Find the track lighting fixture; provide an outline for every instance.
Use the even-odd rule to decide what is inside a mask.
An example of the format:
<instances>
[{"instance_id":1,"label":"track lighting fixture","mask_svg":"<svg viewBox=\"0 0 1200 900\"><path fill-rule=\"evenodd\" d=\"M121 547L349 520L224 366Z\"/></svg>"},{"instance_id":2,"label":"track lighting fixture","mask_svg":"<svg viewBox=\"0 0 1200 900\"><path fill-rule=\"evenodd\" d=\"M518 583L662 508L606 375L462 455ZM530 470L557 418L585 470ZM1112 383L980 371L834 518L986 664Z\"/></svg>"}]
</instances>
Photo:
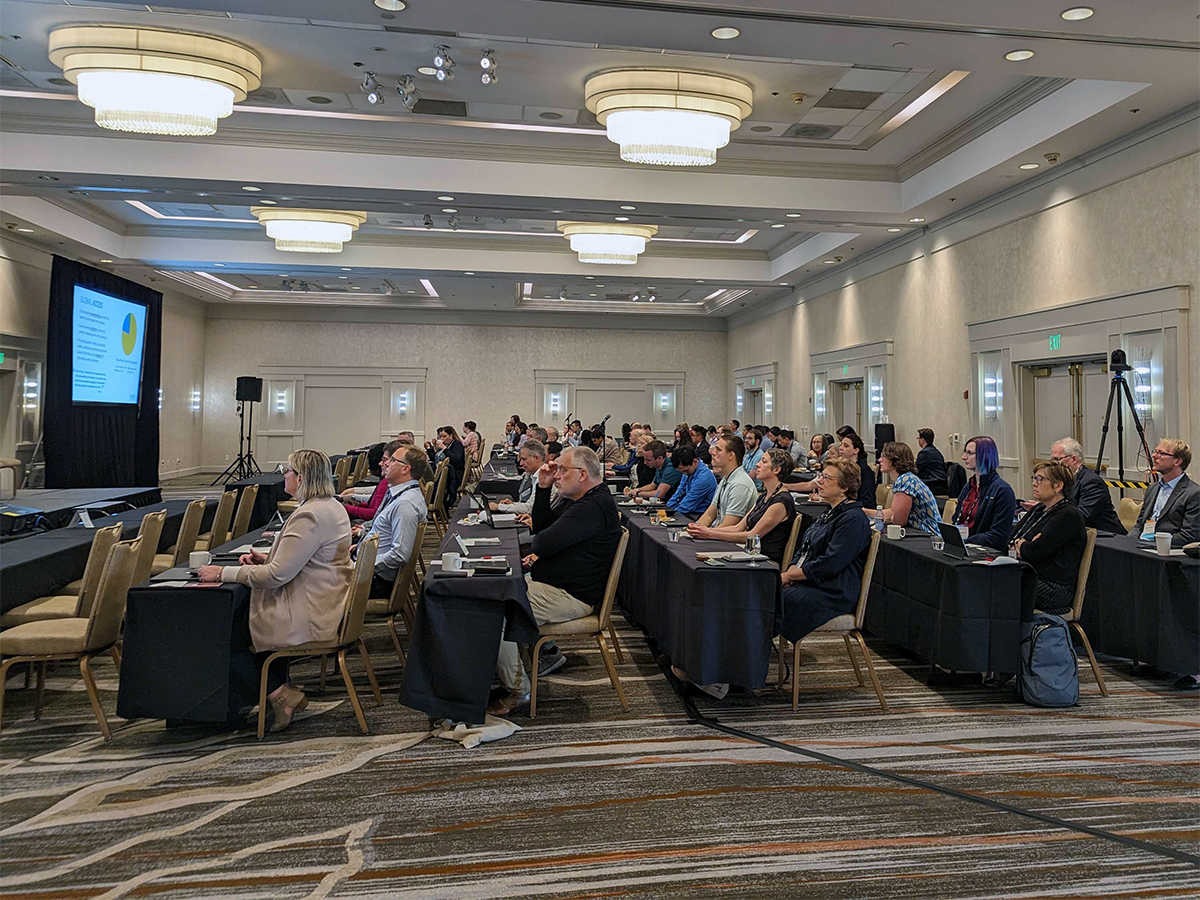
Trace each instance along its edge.
<instances>
[{"instance_id":1,"label":"track lighting fixture","mask_svg":"<svg viewBox=\"0 0 1200 900\"><path fill-rule=\"evenodd\" d=\"M414 78L410 75L403 75L398 81L396 90L400 97L404 106L411 112L421 97Z\"/></svg>"},{"instance_id":2,"label":"track lighting fixture","mask_svg":"<svg viewBox=\"0 0 1200 900\"><path fill-rule=\"evenodd\" d=\"M434 226L434 222L432 216L429 214L425 214L423 217L423 226L427 229L432 229Z\"/></svg>"},{"instance_id":3,"label":"track lighting fixture","mask_svg":"<svg viewBox=\"0 0 1200 900\"><path fill-rule=\"evenodd\" d=\"M567 290L565 286L561 286L558 293L558 298L561 300L565 300L567 297Z\"/></svg>"},{"instance_id":4,"label":"track lighting fixture","mask_svg":"<svg viewBox=\"0 0 1200 900\"><path fill-rule=\"evenodd\" d=\"M640 293L634 292L629 299L633 302L637 302L640 298Z\"/></svg>"},{"instance_id":5,"label":"track lighting fixture","mask_svg":"<svg viewBox=\"0 0 1200 900\"><path fill-rule=\"evenodd\" d=\"M451 230L457 231L459 227L460 221L457 216L451 216L448 221L448 224Z\"/></svg>"},{"instance_id":6,"label":"track lighting fixture","mask_svg":"<svg viewBox=\"0 0 1200 900\"><path fill-rule=\"evenodd\" d=\"M372 105L384 105L384 97L377 80L376 75L372 72L367 72L363 77L360 87L363 93L366 95L368 103Z\"/></svg>"},{"instance_id":7,"label":"track lighting fixture","mask_svg":"<svg viewBox=\"0 0 1200 900\"><path fill-rule=\"evenodd\" d=\"M481 73L481 83L484 85L492 85L498 82L498 74L493 68L492 70L488 70Z\"/></svg>"},{"instance_id":8,"label":"track lighting fixture","mask_svg":"<svg viewBox=\"0 0 1200 900\"><path fill-rule=\"evenodd\" d=\"M647 297L648 302L652 303L656 301L656 294L652 292Z\"/></svg>"},{"instance_id":9,"label":"track lighting fixture","mask_svg":"<svg viewBox=\"0 0 1200 900\"><path fill-rule=\"evenodd\" d=\"M438 45L433 60L434 65L436 69L435 77L440 82L446 82L453 80L453 71L455 64L453 60L449 55L449 48L444 45Z\"/></svg>"},{"instance_id":10,"label":"track lighting fixture","mask_svg":"<svg viewBox=\"0 0 1200 900\"><path fill-rule=\"evenodd\" d=\"M484 70L495 69L496 63L493 49L485 49L482 53L480 61L480 68Z\"/></svg>"}]
</instances>

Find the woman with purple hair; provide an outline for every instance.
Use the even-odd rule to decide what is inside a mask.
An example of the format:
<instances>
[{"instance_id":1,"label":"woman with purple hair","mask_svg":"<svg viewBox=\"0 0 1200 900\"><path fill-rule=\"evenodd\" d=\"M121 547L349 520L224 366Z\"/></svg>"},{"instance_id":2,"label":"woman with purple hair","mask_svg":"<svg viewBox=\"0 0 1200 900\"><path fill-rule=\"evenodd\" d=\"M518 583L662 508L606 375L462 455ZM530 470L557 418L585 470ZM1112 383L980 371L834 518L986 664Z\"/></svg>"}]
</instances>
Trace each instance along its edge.
<instances>
[{"instance_id":1,"label":"woman with purple hair","mask_svg":"<svg viewBox=\"0 0 1200 900\"><path fill-rule=\"evenodd\" d=\"M992 548L1002 552L1006 550L1013 527L1016 504L1015 492L998 474L999 459L997 445L990 436L977 436L967 440L962 457L962 464L971 476L959 496L953 520L954 524L968 526L970 543Z\"/></svg>"}]
</instances>

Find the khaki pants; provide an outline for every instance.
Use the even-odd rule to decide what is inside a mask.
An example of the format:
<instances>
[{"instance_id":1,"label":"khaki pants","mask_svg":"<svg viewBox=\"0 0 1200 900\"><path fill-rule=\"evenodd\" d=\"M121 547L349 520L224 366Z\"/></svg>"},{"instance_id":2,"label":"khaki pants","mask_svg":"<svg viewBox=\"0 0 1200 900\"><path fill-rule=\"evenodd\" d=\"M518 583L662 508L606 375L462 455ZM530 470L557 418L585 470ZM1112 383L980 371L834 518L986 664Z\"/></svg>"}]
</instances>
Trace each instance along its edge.
<instances>
[{"instance_id":1,"label":"khaki pants","mask_svg":"<svg viewBox=\"0 0 1200 900\"><path fill-rule=\"evenodd\" d=\"M561 589L544 583L534 581L527 575L527 594L531 610L538 625L564 622L592 615L594 609ZM511 692L523 696L530 693L531 686L518 645L502 638L498 657L497 670L501 683ZM538 664L535 659L530 665Z\"/></svg>"}]
</instances>

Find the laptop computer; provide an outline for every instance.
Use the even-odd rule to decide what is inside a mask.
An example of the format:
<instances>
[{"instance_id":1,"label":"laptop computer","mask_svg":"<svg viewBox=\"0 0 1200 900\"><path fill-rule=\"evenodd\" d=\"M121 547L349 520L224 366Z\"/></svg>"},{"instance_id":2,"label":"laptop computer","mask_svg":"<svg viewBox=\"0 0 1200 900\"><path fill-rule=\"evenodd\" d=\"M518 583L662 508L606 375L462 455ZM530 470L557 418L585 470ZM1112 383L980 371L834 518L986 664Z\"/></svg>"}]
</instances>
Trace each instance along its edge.
<instances>
[{"instance_id":1,"label":"laptop computer","mask_svg":"<svg viewBox=\"0 0 1200 900\"><path fill-rule=\"evenodd\" d=\"M983 560L999 555L990 549L973 545L969 546L965 543L957 526L945 523L939 523L939 530L945 545L943 553L956 559Z\"/></svg>"}]
</instances>

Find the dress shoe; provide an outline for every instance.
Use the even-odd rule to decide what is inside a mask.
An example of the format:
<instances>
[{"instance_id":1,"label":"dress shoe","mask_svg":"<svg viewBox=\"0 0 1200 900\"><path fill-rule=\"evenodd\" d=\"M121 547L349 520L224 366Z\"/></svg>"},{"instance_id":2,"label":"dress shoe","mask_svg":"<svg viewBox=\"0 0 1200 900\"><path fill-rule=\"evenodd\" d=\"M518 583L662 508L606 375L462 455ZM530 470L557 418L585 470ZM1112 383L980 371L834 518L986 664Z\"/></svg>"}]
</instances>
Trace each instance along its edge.
<instances>
[{"instance_id":1,"label":"dress shoe","mask_svg":"<svg viewBox=\"0 0 1200 900\"><path fill-rule=\"evenodd\" d=\"M270 729L272 733L284 730L290 723L295 714L303 710L308 705L308 698L303 692L284 685L281 691L275 696L269 699L273 714L273 723Z\"/></svg>"},{"instance_id":2,"label":"dress shoe","mask_svg":"<svg viewBox=\"0 0 1200 900\"><path fill-rule=\"evenodd\" d=\"M521 695L511 693L491 702L486 710L488 715L504 718L530 706L530 694Z\"/></svg>"},{"instance_id":3,"label":"dress shoe","mask_svg":"<svg viewBox=\"0 0 1200 900\"><path fill-rule=\"evenodd\" d=\"M1193 675L1184 675L1174 682L1173 689L1183 691L1196 690L1200 690L1200 681Z\"/></svg>"}]
</instances>

